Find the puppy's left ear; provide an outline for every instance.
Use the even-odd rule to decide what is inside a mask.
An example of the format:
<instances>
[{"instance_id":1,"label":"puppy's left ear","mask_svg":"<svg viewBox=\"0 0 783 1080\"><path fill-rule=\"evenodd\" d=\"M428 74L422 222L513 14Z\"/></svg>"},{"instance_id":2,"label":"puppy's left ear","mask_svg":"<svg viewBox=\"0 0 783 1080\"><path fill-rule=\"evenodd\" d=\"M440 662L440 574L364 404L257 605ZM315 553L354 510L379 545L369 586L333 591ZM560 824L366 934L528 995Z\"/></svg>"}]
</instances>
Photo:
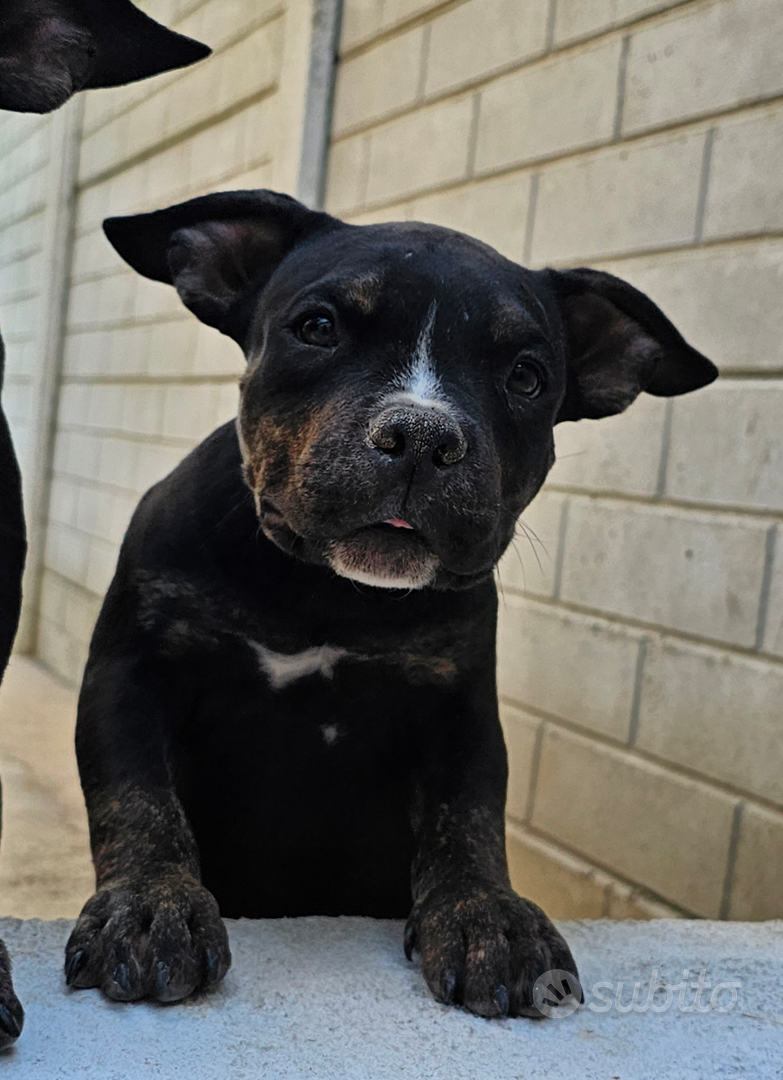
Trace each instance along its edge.
<instances>
[{"instance_id":1,"label":"puppy's left ear","mask_svg":"<svg viewBox=\"0 0 783 1080\"><path fill-rule=\"evenodd\" d=\"M613 275L588 269L577 269L568 271L542 270L558 299L564 327L568 357L568 377L566 394L556 421L603 417L623 412L642 391L658 396L673 396L686 393L711 383L719 374L715 365L688 344L659 308L643 293Z\"/></svg>"}]
</instances>

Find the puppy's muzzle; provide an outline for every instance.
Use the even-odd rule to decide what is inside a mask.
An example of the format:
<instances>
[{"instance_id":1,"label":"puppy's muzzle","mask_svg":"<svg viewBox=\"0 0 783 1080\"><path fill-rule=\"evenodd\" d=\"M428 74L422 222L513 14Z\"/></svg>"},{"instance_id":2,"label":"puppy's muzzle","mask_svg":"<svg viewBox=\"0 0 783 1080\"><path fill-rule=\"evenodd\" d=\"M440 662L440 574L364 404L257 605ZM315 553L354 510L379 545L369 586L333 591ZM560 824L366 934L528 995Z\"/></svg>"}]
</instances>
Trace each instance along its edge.
<instances>
[{"instance_id":1,"label":"puppy's muzzle","mask_svg":"<svg viewBox=\"0 0 783 1080\"><path fill-rule=\"evenodd\" d=\"M461 428L455 419L444 410L419 406L389 406L373 419L369 426L368 436L370 444L383 453L412 468L422 464L433 464L439 467L455 465L464 458L467 451L467 441Z\"/></svg>"}]
</instances>

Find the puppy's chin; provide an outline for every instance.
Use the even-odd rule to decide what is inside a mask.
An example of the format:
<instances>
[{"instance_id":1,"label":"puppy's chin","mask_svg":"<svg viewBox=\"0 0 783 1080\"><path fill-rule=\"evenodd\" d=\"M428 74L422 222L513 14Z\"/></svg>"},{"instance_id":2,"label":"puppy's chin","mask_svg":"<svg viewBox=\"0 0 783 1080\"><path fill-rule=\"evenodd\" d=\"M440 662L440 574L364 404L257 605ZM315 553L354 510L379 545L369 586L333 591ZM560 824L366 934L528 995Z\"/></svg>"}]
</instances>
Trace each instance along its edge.
<instances>
[{"instance_id":1,"label":"puppy's chin","mask_svg":"<svg viewBox=\"0 0 783 1080\"><path fill-rule=\"evenodd\" d=\"M329 563L337 574L363 584L381 588L410 590L424 588L432 583L439 565L439 560L419 535L412 531L396 529L386 525L373 525L358 530L346 537L333 543L329 553Z\"/></svg>"}]
</instances>

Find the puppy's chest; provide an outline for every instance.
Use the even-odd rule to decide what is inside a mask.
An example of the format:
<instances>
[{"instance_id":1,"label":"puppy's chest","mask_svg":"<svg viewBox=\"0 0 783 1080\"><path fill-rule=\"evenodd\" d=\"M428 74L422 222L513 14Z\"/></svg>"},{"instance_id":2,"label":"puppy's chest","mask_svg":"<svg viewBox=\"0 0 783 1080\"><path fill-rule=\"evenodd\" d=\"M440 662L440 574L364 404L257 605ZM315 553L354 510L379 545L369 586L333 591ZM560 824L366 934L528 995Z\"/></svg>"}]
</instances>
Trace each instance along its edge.
<instances>
[{"instance_id":1,"label":"puppy's chest","mask_svg":"<svg viewBox=\"0 0 783 1080\"><path fill-rule=\"evenodd\" d=\"M271 694L284 697L306 685L309 691L326 691L338 685L346 693L352 685L363 686L369 681L393 690L395 684L450 687L457 681L462 661L469 651L469 643L457 627L408 626L403 633L380 626L342 626L338 613L326 626L310 626L295 597L291 597L291 619L242 602L184 582L155 580L145 583L139 617L145 631L153 633L160 654L194 667L194 675L216 667L225 671L239 667L246 675L250 671Z\"/></svg>"}]
</instances>

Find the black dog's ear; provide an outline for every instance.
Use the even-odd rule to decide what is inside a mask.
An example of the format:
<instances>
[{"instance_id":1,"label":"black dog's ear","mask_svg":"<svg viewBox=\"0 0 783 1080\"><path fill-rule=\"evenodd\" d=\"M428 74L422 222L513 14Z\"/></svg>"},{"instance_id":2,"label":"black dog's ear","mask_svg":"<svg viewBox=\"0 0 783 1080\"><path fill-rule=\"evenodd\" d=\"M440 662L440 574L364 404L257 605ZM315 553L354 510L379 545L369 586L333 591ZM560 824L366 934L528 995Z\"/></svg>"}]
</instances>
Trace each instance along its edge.
<instances>
[{"instance_id":1,"label":"black dog's ear","mask_svg":"<svg viewBox=\"0 0 783 1080\"><path fill-rule=\"evenodd\" d=\"M252 312L247 303L271 276L281 261L297 244L316 234L343 227L341 222L324 213L311 210L289 196L264 190L219 193L203 196L163 210L127 217L108 218L104 223L105 234L118 252L133 268L146 277L174 285L184 304L203 321L243 343Z\"/></svg>"},{"instance_id":2,"label":"black dog's ear","mask_svg":"<svg viewBox=\"0 0 783 1080\"><path fill-rule=\"evenodd\" d=\"M142 12L129 0L17 0L12 4L0 0L0 108L17 111L44 113L59 108L78 90L124 84L190 64L208 55L211 50L205 45L167 29Z\"/></svg>"},{"instance_id":3,"label":"black dog's ear","mask_svg":"<svg viewBox=\"0 0 783 1080\"><path fill-rule=\"evenodd\" d=\"M692 391L712 382L719 375L715 365L688 344L659 308L643 293L610 274L588 269L577 269L568 271L543 270L558 298L564 326L568 355L567 391L556 421L603 417L623 412L642 391L659 396L674 396Z\"/></svg>"},{"instance_id":4,"label":"black dog's ear","mask_svg":"<svg viewBox=\"0 0 783 1080\"><path fill-rule=\"evenodd\" d=\"M71 0L75 9L83 9L89 20L90 29L96 44L94 67L83 88L109 87L125 84L189 65L210 55L211 49L202 43L168 29L141 11L129 0Z\"/></svg>"}]
</instances>

